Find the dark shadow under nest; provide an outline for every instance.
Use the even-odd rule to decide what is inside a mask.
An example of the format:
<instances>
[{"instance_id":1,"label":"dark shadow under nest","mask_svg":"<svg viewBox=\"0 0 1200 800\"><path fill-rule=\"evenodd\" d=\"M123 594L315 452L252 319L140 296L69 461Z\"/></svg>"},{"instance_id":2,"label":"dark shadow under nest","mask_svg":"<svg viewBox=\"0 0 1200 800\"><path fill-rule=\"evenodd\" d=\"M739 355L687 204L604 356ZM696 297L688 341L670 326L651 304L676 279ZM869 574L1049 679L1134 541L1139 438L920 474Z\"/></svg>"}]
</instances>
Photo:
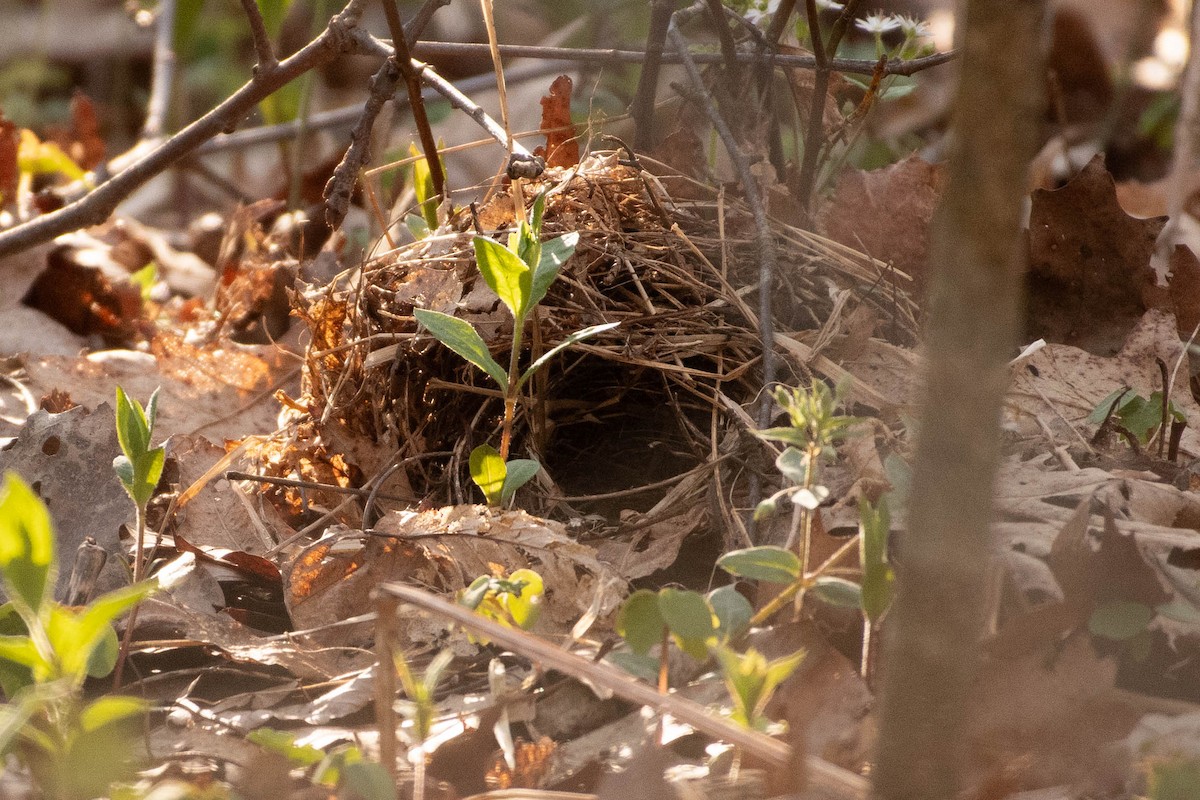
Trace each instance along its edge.
<instances>
[{"instance_id":1,"label":"dark shadow under nest","mask_svg":"<svg viewBox=\"0 0 1200 800\"><path fill-rule=\"evenodd\" d=\"M524 194L546 191L545 237L578 230L581 243L544 300L526 334L522 364L583 327L614 321L621 325L568 349L530 382L514 430L513 456L538 458L547 470L518 495L517 504L532 513L566 519L597 515L635 525L683 511L722 514L722 530L737 530L736 505L744 505L747 464L757 450L736 407L752 407L761 390L754 226L745 208L686 178L651 176L619 161L616 153L599 153L572 170L551 169ZM412 309L422 307L452 313L472 323L500 363L507 363L512 319L476 272L471 241L477 226L490 236L513 226L513 199L501 191L475 215L466 209L428 238L394 249L330 285L298 294L295 306L313 335L305 358L303 412L294 424L311 430L324 458L337 452L367 480L392 465L386 492L428 506L478 501L467 474L467 455L476 444L498 441L502 396L489 378L417 328ZM780 271L773 287L777 336L790 337L796 327L818 329L865 303L907 344L915 331L915 307L882 264L810 234L773 222ZM781 382L808 381L810 372L785 346ZM674 200L667 189L684 181L692 200Z\"/></svg>"}]
</instances>

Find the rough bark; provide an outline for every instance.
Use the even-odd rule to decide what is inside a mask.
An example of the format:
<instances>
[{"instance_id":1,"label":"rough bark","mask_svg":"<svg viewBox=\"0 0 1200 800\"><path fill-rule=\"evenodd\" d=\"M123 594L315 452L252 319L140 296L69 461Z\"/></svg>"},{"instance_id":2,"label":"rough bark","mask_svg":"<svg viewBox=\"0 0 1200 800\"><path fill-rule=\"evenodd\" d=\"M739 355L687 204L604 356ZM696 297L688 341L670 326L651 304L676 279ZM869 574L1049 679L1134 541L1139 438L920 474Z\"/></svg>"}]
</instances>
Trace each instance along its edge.
<instances>
[{"instance_id":1,"label":"rough bark","mask_svg":"<svg viewBox=\"0 0 1200 800\"><path fill-rule=\"evenodd\" d=\"M947 195L935 221L931 258L934 268L928 336L928 362L907 530L899 548L898 594L891 616L883 664L882 717L874 796L888 800L948 800L956 795L970 685L977 666L984 614L984 584L989 556L988 532L999 453L1001 404L1009 379L1007 361L1015 351L1024 263L1018 248L1027 165L1035 150L1043 93L1040 46L1041 0L970 0L961 37L963 60L955 113Z\"/></svg>"}]
</instances>

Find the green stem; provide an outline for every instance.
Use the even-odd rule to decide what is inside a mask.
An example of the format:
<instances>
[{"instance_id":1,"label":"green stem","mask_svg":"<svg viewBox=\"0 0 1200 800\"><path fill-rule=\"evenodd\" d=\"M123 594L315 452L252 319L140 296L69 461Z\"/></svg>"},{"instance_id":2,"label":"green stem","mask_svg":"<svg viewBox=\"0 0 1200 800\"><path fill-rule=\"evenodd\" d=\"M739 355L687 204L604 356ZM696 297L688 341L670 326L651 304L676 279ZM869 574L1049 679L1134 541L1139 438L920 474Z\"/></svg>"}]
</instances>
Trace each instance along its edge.
<instances>
[{"instance_id":1,"label":"green stem","mask_svg":"<svg viewBox=\"0 0 1200 800\"><path fill-rule=\"evenodd\" d=\"M508 371L508 384L504 400L504 411L502 423L502 433L499 453L502 461L507 462L512 438L512 430L516 404L519 396L519 359L524 323L523 319L514 319L514 331Z\"/></svg>"}]
</instances>

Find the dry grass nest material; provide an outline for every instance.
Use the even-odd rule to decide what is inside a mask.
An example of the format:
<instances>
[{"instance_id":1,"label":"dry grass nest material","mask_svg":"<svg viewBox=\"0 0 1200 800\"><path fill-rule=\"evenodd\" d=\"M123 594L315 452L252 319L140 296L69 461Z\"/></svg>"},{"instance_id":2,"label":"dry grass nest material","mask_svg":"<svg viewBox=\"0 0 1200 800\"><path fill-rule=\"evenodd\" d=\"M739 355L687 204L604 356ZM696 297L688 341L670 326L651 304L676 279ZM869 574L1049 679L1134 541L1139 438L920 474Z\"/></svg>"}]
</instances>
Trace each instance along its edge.
<instances>
[{"instance_id":1,"label":"dry grass nest material","mask_svg":"<svg viewBox=\"0 0 1200 800\"><path fill-rule=\"evenodd\" d=\"M572 493L632 495L647 485L670 486L668 478L720 464L727 477L748 437L725 434L745 427L729 407L753 403L760 391L755 227L744 205L713 189L679 176L654 177L612 152L600 152L571 170L553 169L523 191L528 202L537 191L546 191L545 237L578 230L581 244L547 294L524 341L540 353L582 327L616 321L620 326L570 348L530 383L532 393L519 410L512 453L540 458L550 478L523 490L518 504L541 515L578 513L580 505L562 507ZM502 398L488 378L417 327L412 311L419 306L456 314L476 327L500 364L507 364L512 320L476 270L471 239L479 229L500 239L513 222L512 196L501 191L476 213L465 208L435 234L375 258L341 281L300 295L297 310L312 332L304 373L306 420L329 449L341 452L367 476L391 464L401 464L400 483L416 499L435 505L473 501L465 457L478 443L498 441ZM773 287L777 336L799 331L835 332L838 320L864 304L902 339L912 340L916 307L882 264L812 234L772 221L779 268ZM807 380L808 368L785 355L782 381ZM373 448L379 458L353 457L336 444L354 440L357 453ZM697 481L697 493L715 484Z\"/></svg>"}]
</instances>

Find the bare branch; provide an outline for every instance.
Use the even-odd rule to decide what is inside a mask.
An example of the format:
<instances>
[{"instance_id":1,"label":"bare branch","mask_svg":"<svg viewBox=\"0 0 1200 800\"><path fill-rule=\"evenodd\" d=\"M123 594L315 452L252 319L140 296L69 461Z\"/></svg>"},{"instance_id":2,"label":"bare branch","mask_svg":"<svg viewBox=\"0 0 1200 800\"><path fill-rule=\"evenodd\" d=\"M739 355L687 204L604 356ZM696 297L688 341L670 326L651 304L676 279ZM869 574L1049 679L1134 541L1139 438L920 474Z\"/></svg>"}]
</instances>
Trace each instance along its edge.
<instances>
[{"instance_id":1,"label":"bare branch","mask_svg":"<svg viewBox=\"0 0 1200 800\"><path fill-rule=\"evenodd\" d=\"M635 53L643 64L634 100L630 108L636 127L634 146L640 150L646 150L654 143L652 130L654 105L660 68L664 53L664 45L670 20L676 6L676 0L652 0L650 24L645 53Z\"/></svg>"},{"instance_id":2,"label":"bare branch","mask_svg":"<svg viewBox=\"0 0 1200 800\"><path fill-rule=\"evenodd\" d=\"M629 50L586 48L572 48L499 44L498 48L502 56L509 58L552 59L586 63L609 64L649 64L654 53ZM486 55L489 51L488 44L433 41L422 41L413 47L414 54L422 58ZM927 69L947 63L958 56L954 50L910 60L893 59L886 63L883 74L910 76ZM736 58L739 63L773 64L782 67L813 69L817 66L814 56L737 51ZM831 69L838 72L870 76L875 72L876 60L833 58L828 61ZM722 54L707 52L693 52L688 54L695 64L717 63L725 60ZM658 56L658 64L678 64L683 62L680 53L672 50L663 50ZM633 104L637 108L638 99Z\"/></svg>"},{"instance_id":3,"label":"bare branch","mask_svg":"<svg viewBox=\"0 0 1200 800\"><path fill-rule=\"evenodd\" d=\"M243 8L247 16L257 60L255 69L256 73L270 71L277 66L276 56L260 10L255 0L241 0Z\"/></svg>"},{"instance_id":4,"label":"bare branch","mask_svg":"<svg viewBox=\"0 0 1200 800\"><path fill-rule=\"evenodd\" d=\"M763 386L769 386L774 380L775 365L772 297L772 284L776 274L776 260L772 237L763 200L761 188L750 167L750 163L706 89L698 67L688 54L686 42L678 27L677 20L688 11L673 13L669 23L667 37L679 53L684 54L683 65L693 87L702 99L704 108L726 149L745 191L745 197L755 223L755 237L759 258L759 331L762 354ZM760 407L758 423L760 427L767 427L771 401L767 392L763 392L764 404Z\"/></svg>"},{"instance_id":5,"label":"bare branch","mask_svg":"<svg viewBox=\"0 0 1200 800\"><path fill-rule=\"evenodd\" d=\"M155 140L162 136L166 129L166 120L169 110L176 63L176 55L173 48L173 40L175 24L176 0L160 0L155 21L155 34L152 67L152 80L146 115L141 135L143 139Z\"/></svg>"},{"instance_id":6,"label":"bare branch","mask_svg":"<svg viewBox=\"0 0 1200 800\"><path fill-rule=\"evenodd\" d=\"M401 22L394 0L382 0L393 42L394 53L393 58L405 80L408 92L409 104L430 172L434 193L439 197L445 197L444 174L437 151L437 145L432 132L423 100L419 75L414 68L409 50L409 39Z\"/></svg>"},{"instance_id":7,"label":"bare branch","mask_svg":"<svg viewBox=\"0 0 1200 800\"><path fill-rule=\"evenodd\" d=\"M355 46L354 36L364 0L349 0L345 8L331 20L327 28L306 46L272 70L259 74L211 111L150 151L88 195L55 211L0 233L0 257L14 253L74 230L103 222L129 194L220 132L233 130L257 103L292 80Z\"/></svg>"}]
</instances>

